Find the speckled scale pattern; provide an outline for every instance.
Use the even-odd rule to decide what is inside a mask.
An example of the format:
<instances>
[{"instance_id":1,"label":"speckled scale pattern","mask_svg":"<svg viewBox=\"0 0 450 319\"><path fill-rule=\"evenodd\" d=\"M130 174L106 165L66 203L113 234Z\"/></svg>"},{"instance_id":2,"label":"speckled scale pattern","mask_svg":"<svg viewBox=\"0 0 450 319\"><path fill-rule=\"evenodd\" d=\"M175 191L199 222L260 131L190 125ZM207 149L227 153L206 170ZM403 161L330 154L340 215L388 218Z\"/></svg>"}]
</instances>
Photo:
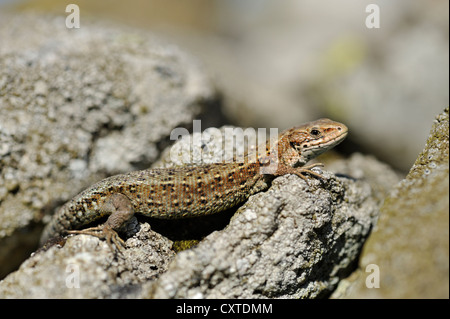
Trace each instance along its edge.
<instances>
[{"instance_id":1,"label":"speckled scale pattern","mask_svg":"<svg viewBox=\"0 0 450 319\"><path fill-rule=\"evenodd\" d=\"M146 216L165 219L173 219L191 217L210 214L219 212L243 202L253 193L251 189L257 184L260 191L267 185L262 176L258 174L259 164L237 163L226 163L222 164L210 164L191 167L185 167L165 169L142 170L114 176L105 179L93 185L76 196L70 201L60 208L56 219L52 220L43 237L48 238L56 233L62 233L66 230L77 229L104 217L101 213L100 208L110 194L120 193L128 197L132 203L135 212Z\"/></svg>"}]
</instances>

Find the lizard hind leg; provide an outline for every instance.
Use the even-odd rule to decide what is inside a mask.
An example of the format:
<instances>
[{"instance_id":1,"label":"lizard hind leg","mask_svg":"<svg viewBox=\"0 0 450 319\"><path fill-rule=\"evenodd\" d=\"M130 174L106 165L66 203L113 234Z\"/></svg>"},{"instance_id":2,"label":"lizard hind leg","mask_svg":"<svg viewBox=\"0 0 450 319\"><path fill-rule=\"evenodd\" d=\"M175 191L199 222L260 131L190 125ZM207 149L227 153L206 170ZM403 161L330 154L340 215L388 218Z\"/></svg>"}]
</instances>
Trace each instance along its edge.
<instances>
[{"instance_id":1,"label":"lizard hind leg","mask_svg":"<svg viewBox=\"0 0 450 319\"><path fill-rule=\"evenodd\" d=\"M100 209L100 214L105 215L110 214L105 224L99 226L87 228L82 230L74 230L66 231L70 234L84 234L94 236L105 240L112 251L115 251L115 247L119 252L123 252L123 250L126 246L125 242L119 237L117 231L133 217L134 211L131 201L125 195L118 193L110 195Z\"/></svg>"},{"instance_id":2,"label":"lizard hind leg","mask_svg":"<svg viewBox=\"0 0 450 319\"><path fill-rule=\"evenodd\" d=\"M87 228L82 230L71 230L66 233L73 234L82 234L97 237L101 239L105 239L109 247L113 252L117 250L122 253L126 246L125 242L120 238L117 232L108 225L104 224L99 226Z\"/></svg>"}]
</instances>

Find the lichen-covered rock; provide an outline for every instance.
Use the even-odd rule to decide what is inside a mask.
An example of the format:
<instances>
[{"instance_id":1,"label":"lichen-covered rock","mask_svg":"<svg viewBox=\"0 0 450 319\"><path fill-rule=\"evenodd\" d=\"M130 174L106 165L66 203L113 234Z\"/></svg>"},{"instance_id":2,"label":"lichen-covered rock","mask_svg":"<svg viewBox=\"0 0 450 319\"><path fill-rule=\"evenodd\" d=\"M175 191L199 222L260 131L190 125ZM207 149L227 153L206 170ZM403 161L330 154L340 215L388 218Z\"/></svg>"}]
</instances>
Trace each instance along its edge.
<instances>
[{"instance_id":1,"label":"lichen-covered rock","mask_svg":"<svg viewBox=\"0 0 450 319\"><path fill-rule=\"evenodd\" d=\"M159 155L161 142L168 141L172 128L189 125L201 111L201 105L213 98L214 91L211 83L197 62L176 47L136 30L85 22L80 29L67 30L63 17L24 15L14 16L2 15L0 30L0 279L16 267L37 246L42 217L93 182L109 175L148 167Z\"/></svg>"},{"instance_id":2,"label":"lichen-covered rock","mask_svg":"<svg viewBox=\"0 0 450 319\"><path fill-rule=\"evenodd\" d=\"M406 178L401 181L386 200L381 210L379 221L374 232L370 237L364 249L360 264L360 271L351 278L351 282L346 282L335 297L360 298L449 298L449 109L447 108L436 117L425 147L418 157ZM378 288L371 288L375 283L379 283ZM369 288L365 283L369 279Z\"/></svg>"},{"instance_id":3,"label":"lichen-covered rock","mask_svg":"<svg viewBox=\"0 0 450 319\"><path fill-rule=\"evenodd\" d=\"M166 270L168 265L176 254L171 249L171 241L160 235L151 231L148 224L142 224L134 237L127 241L128 247L123 256L118 258L105 243L94 237L84 235L68 238L61 249L57 244L46 251L39 251L25 261L17 271L10 274L0 283L0 298L110 298L131 297L135 296L138 284L144 281L153 279Z\"/></svg>"}]
</instances>

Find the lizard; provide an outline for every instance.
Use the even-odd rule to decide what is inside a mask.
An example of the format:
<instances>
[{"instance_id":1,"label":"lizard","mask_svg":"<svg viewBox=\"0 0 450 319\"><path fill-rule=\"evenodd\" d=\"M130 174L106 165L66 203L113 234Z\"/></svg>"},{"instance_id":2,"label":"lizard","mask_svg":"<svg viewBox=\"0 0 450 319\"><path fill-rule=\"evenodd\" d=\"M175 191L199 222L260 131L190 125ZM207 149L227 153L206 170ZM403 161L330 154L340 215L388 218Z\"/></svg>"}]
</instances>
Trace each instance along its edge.
<instances>
[{"instance_id":1,"label":"lizard","mask_svg":"<svg viewBox=\"0 0 450 319\"><path fill-rule=\"evenodd\" d=\"M323 165L322 163L306 164L312 159L343 141L348 133L348 128L343 124L324 118L282 131L274 141L268 140L260 146L255 160L251 160L248 152L243 161L237 162L204 164L196 166L184 166L172 168L148 169L113 176L103 179L80 193L61 207L46 227L41 237L41 245L54 236L72 234L87 234L104 239L113 251L116 247L120 252L126 247L125 242L119 237L118 232L136 213L155 218L172 219L186 218L218 213L243 203L252 195L268 189L275 177L290 174L296 175L308 182L306 175L322 179L322 175L311 169ZM107 216L105 224L81 229Z\"/></svg>"}]
</instances>

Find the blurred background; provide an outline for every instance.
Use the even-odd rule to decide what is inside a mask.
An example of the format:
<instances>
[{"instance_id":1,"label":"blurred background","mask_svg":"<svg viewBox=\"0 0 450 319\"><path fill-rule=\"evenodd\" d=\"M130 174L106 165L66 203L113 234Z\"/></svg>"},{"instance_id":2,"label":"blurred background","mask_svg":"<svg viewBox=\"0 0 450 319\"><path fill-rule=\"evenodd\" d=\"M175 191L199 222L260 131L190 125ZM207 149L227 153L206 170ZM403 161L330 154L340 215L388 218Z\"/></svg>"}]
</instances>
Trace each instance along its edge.
<instances>
[{"instance_id":1,"label":"blurred background","mask_svg":"<svg viewBox=\"0 0 450 319\"><path fill-rule=\"evenodd\" d=\"M81 29L85 22L99 19L147 30L170 40L198 58L214 80L221 97L221 124L258 127L276 127L282 129L321 117L327 117L346 123L351 129L348 143L354 151L370 153L406 174L424 146L434 117L449 104L449 61L448 57L449 21L449 2L445 0L405 0L401 1L357 0L332 1L294 0L275 1L271 0L192 0L188 1L164 0L132 0L128 1L108 0L77 0L81 13ZM37 11L66 17L65 8L71 1L50 0L8 1L0 0L0 10L18 13ZM365 23L367 18L366 5L376 3L380 9L380 28L367 28Z\"/></svg>"}]
</instances>

